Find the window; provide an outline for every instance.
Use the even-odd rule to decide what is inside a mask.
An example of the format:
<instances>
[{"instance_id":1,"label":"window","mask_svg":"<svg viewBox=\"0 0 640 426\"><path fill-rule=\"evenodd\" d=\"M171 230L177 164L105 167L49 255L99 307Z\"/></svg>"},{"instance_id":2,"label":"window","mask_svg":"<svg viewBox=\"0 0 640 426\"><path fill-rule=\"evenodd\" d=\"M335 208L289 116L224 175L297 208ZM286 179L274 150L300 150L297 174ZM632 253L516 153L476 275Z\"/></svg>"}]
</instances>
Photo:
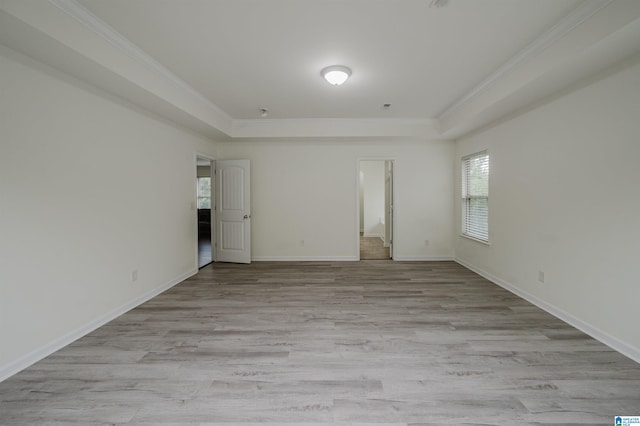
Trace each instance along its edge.
<instances>
[{"instance_id":1,"label":"window","mask_svg":"<svg viewBox=\"0 0 640 426\"><path fill-rule=\"evenodd\" d=\"M197 209L211 209L211 177L199 177L197 181Z\"/></svg>"},{"instance_id":2,"label":"window","mask_svg":"<svg viewBox=\"0 0 640 426\"><path fill-rule=\"evenodd\" d=\"M462 234L467 237L488 243L488 218L489 210L488 206L489 196L489 155L486 151L462 158Z\"/></svg>"}]
</instances>

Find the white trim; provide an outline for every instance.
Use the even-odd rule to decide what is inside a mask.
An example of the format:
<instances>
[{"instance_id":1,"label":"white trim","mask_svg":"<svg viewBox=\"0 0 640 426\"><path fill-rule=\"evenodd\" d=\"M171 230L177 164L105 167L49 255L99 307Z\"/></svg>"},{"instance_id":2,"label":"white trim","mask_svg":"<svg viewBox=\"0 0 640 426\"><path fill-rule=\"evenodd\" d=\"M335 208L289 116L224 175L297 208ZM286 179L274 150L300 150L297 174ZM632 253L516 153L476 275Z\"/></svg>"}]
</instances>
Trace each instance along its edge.
<instances>
[{"instance_id":1,"label":"white trim","mask_svg":"<svg viewBox=\"0 0 640 426\"><path fill-rule=\"evenodd\" d=\"M414 261L418 262L443 261L453 261L456 259L452 256L409 256L399 255L394 258L394 260L399 261Z\"/></svg>"},{"instance_id":2,"label":"white trim","mask_svg":"<svg viewBox=\"0 0 640 426\"><path fill-rule=\"evenodd\" d=\"M514 55L484 80L448 108L437 117L438 122L446 120L474 98L511 72L521 63L534 57L559 40L571 31L586 21L592 16L609 4L613 0L585 0L577 7L552 27L543 33L523 49Z\"/></svg>"},{"instance_id":3,"label":"white trim","mask_svg":"<svg viewBox=\"0 0 640 426\"><path fill-rule=\"evenodd\" d=\"M583 332L620 353L628 357L636 362L640 363L640 348L635 347L624 342L613 336L561 309L552 304L545 301L536 296L529 293L461 259L457 257L453 260L461 265L478 274L490 281L512 293L524 299L543 310Z\"/></svg>"},{"instance_id":4,"label":"white trim","mask_svg":"<svg viewBox=\"0 0 640 426\"><path fill-rule=\"evenodd\" d=\"M252 257L252 261L260 262L281 261L303 262L308 261L360 261L359 256L257 256ZM396 261L454 261L456 260L454 256L397 256L397 257L392 260Z\"/></svg>"},{"instance_id":5,"label":"white trim","mask_svg":"<svg viewBox=\"0 0 640 426\"><path fill-rule=\"evenodd\" d=\"M166 81L179 88L187 92L198 99L222 117L231 122L232 118L225 112L194 88L148 54L105 22L96 16L87 9L74 0L49 0L49 2L79 22L92 32L96 34L109 43L117 48L129 57L142 65L149 71L161 77Z\"/></svg>"},{"instance_id":6,"label":"white trim","mask_svg":"<svg viewBox=\"0 0 640 426\"><path fill-rule=\"evenodd\" d=\"M161 286L146 293L105 314L98 317L84 325L62 336L18 359L0 368L0 382L14 375L55 352L131 310L178 284L190 277L198 273L198 269L192 269L187 272L177 277Z\"/></svg>"},{"instance_id":7,"label":"white trim","mask_svg":"<svg viewBox=\"0 0 640 426\"><path fill-rule=\"evenodd\" d=\"M268 118L256 118L254 119L233 119L232 122L235 127L267 127L274 124L283 125L299 125L312 126L316 125L323 126L329 125L334 126L338 126L346 124L353 124L365 126L374 126L382 124L389 125L396 125L408 127L413 126L431 127L437 124L437 120L429 118L333 118L284 118L280 119ZM51 1L74 1L72 0L48 0Z\"/></svg>"},{"instance_id":8,"label":"white trim","mask_svg":"<svg viewBox=\"0 0 640 426\"><path fill-rule=\"evenodd\" d=\"M252 261L260 262L275 261L292 261L296 262L317 261L357 261L360 259L356 256L253 256Z\"/></svg>"},{"instance_id":9,"label":"white trim","mask_svg":"<svg viewBox=\"0 0 640 426\"><path fill-rule=\"evenodd\" d=\"M368 140L372 138L415 138L435 140L447 139L441 135L438 122L434 119L372 118L283 118L281 119L232 119L230 135L235 139L263 140L267 138L328 138L360 138Z\"/></svg>"},{"instance_id":10,"label":"white trim","mask_svg":"<svg viewBox=\"0 0 640 426\"><path fill-rule=\"evenodd\" d=\"M474 241L478 243L480 243L484 245L489 246L491 245L489 241L487 240L483 240L466 234L462 233L458 235L460 236L459 237Z\"/></svg>"},{"instance_id":11,"label":"white trim","mask_svg":"<svg viewBox=\"0 0 640 426\"><path fill-rule=\"evenodd\" d=\"M364 235L363 233L363 237L371 238L375 238L376 237L382 239L384 242L384 236L380 234L369 234L365 233Z\"/></svg>"},{"instance_id":12,"label":"white trim","mask_svg":"<svg viewBox=\"0 0 640 426\"><path fill-rule=\"evenodd\" d=\"M470 154L461 157L461 162L463 162L466 160L472 159L478 157L489 155L489 150L487 149L483 149L485 150L480 151Z\"/></svg>"}]
</instances>

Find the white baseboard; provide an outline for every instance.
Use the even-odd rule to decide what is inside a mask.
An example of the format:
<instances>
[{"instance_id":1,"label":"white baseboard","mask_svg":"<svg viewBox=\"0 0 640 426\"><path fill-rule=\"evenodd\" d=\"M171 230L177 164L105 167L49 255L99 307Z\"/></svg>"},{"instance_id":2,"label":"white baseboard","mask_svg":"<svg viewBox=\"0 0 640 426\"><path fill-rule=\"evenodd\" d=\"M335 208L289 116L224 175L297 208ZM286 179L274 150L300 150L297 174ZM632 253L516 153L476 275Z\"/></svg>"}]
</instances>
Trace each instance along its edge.
<instances>
[{"instance_id":1,"label":"white baseboard","mask_svg":"<svg viewBox=\"0 0 640 426\"><path fill-rule=\"evenodd\" d=\"M263 261L302 261L300 262L309 261L359 261L359 256L285 256L257 256L252 257L252 261L260 262ZM394 256L393 260L400 261L453 261L456 259L451 256Z\"/></svg>"},{"instance_id":2,"label":"white baseboard","mask_svg":"<svg viewBox=\"0 0 640 426\"><path fill-rule=\"evenodd\" d=\"M360 259L356 256L256 256L252 257L252 261L260 262L263 261L293 261L297 262L312 261L357 261Z\"/></svg>"},{"instance_id":3,"label":"white baseboard","mask_svg":"<svg viewBox=\"0 0 640 426\"><path fill-rule=\"evenodd\" d=\"M368 238L373 238L377 237L383 240L384 242L384 235L380 234L366 233L362 236Z\"/></svg>"},{"instance_id":4,"label":"white baseboard","mask_svg":"<svg viewBox=\"0 0 640 426\"><path fill-rule=\"evenodd\" d=\"M0 382L12 376L73 342L127 312L167 290L188 278L198 273L198 269L192 269L167 283L136 298L115 309L68 333L18 359L4 366L0 367Z\"/></svg>"},{"instance_id":5,"label":"white baseboard","mask_svg":"<svg viewBox=\"0 0 640 426\"><path fill-rule=\"evenodd\" d=\"M257 256L252 257L252 261L260 262L263 261L290 261L294 262L301 261L299 262L310 261L346 261L348 262L360 260L358 256ZM393 260L400 261L455 261L454 257L450 256L394 256Z\"/></svg>"},{"instance_id":6,"label":"white baseboard","mask_svg":"<svg viewBox=\"0 0 640 426\"><path fill-rule=\"evenodd\" d=\"M640 363L640 349L626 343L613 336L559 308L491 274L459 258L455 258L456 262L514 294L524 299L554 316L559 319L567 323L620 353L628 357L636 362Z\"/></svg>"},{"instance_id":7,"label":"white baseboard","mask_svg":"<svg viewBox=\"0 0 640 426\"><path fill-rule=\"evenodd\" d=\"M453 261L455 260L453 256L414 256L394 255L392 260L399 261Z\"/></svg>"}]
</instances>

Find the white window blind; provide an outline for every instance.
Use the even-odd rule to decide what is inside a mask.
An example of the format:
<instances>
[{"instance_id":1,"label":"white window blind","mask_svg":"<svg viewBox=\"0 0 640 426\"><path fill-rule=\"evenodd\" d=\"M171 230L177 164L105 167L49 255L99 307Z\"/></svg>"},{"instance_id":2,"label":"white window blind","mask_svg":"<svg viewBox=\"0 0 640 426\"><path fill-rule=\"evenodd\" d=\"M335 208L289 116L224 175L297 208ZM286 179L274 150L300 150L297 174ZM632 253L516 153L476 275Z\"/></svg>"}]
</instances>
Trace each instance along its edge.
<instances>
[{"instance_id":1,"label":"white window blind","mask_svg":"<svg viewBox=\"0 0 640 426\"><path fill-rule=\"evenodd\" d=\"M465 236L485 242L488 242L489 188L489 155L486 151L462 158L462 217L463 221L462 226L462 232Z\"/></svg>"}]
</instances>

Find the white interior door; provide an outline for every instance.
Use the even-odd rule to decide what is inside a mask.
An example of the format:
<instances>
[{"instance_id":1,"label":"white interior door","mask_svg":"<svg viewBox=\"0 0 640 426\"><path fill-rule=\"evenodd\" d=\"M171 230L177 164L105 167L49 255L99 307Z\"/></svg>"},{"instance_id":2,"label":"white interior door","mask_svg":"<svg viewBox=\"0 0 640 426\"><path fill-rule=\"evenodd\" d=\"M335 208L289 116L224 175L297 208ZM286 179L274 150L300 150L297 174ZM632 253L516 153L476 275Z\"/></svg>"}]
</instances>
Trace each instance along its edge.
<instances>
[{"instance_id":1,"label":"white interior door","mask_svg":"<svg viewBox=\"0 0 640 426\"><path fill-rule=\"evenodd\" d=\"M216 204L215 208L216 240L215 260L218 262L251 263L251 221L250 198L250 160L217 160L216 165L215 177L216 183L215 189Z\"/></svg>"}]
</instances>

